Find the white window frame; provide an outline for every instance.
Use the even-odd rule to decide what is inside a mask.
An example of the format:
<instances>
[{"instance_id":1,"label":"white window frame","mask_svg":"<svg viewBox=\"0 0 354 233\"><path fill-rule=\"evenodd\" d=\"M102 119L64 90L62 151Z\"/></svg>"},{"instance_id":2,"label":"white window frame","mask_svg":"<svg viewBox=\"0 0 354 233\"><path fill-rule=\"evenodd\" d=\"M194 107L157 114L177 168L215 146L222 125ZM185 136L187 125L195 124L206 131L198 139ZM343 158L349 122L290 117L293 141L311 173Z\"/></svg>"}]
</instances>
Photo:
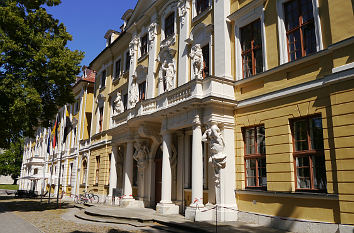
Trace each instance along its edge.
<instances>
[{"instance_id":1,"label":"white window frame","mask_svg":"<svg viewBox=\"0 0 354 233\"><path fill-rule=\"evenodd\" d=\"M164 5L166 6L160 11L161 19L161 41L163 41L166 39L167 39L165 35L165 21L168 16L173 12L174 12L174 35L173 35L167 38L170 38L176 35L177 33L177 20L178 14L177 10L178 10L177 6L177 2L173 2L168 5Z\"/></svg>"},{"instance_id":2,"label":"white window frame","mask_svg":"<svg viewBox=\"0 0 354 233\"><path fill-rule=\"evenodd\" d=\"M261 23L262 50L263 64L263 72L268 69L267 63L266 44L266 39L264 19L264 9L262 4L259 6L241 8L240 11L239 17L235 18L235 38L236 70L236 80L243 80L242 63L242 55L241 38L241 34L240 29L245 26L259 19Z\"/></svg>"},{"instance_id":3,"label":"white window frame","mask_svg":"<svg viewBox=\"0 0 354 233\"><path fill-rule=\"evenodd\" d=\"M141 38L146 35L147 37L147 53L143 55L145 55L149 53L149 38L148 31L146 27L142 27L141 31L139 35L139 44L138 49L139 47L138 52L138 58L141 58L142 56L141 51L142 41L141 43Z\"/></svg>"},{"instance_id":4,"label":"white window frame","mask_svg":"<svg viewBox=\"0 0 354 233\"><path fill-rule=\"evenodd\" d=\"M197 14L197 0L192 0L192 19L195 20L193 19L201 15L204 15L204 13L209 11L212 7L212 2L211 0L207 0L209 1L209 8L201 13L202 14Z\"/></svg>"},{"instance_id":5,"label":"white window frame","mask_svg":"<svg viewBox=\"0 0 354 233\"><path fill-rule=\"evenodd\" d=\"M119 79L119 78L122 73L122 57L120 56L118 57L114 60L114 70L113 74L114 72L113 80L118 79ZM119 61L120 59L120 73L118 75L117 77L116 70L116 65L117 61Z\"/></svg>"},{"instance_id":6,"label":"white window frame","mask_svg":"<svg viewBox=\"0 0 354 233\"><path fill-rule=\"evenodd\" d=\"M278 33L279 41L279 45L280 65L289 62L288 53L288 48L287 41L285 24L284 5L287 2L292 0L278 0L277 3L278 23L278 27L279 35ZM313 12L315 29L316 41L316 50L317 52L321 50L323 50L323 46L322 35L320 19L319 14L319 7L318 0L312 0Z\"/></svg>"},{"instance_id":7,"label":"white window frame","mask_svg":"<svg viewBox=\"0 0 354 233\"><path fill-rule=\"evenodd\" d=\"M97 109L97 115L96 113L97 118L96 129L96 134L99 133L100 133L99 129L100 113L99 109L102 107L103 107L103 115L102 119L103 119L102 125L102 129L101 133L102 132L104 131L104 124L105 108L105 103L103 99L102 100L98 100Z\"/></svg>"}]
</instances>

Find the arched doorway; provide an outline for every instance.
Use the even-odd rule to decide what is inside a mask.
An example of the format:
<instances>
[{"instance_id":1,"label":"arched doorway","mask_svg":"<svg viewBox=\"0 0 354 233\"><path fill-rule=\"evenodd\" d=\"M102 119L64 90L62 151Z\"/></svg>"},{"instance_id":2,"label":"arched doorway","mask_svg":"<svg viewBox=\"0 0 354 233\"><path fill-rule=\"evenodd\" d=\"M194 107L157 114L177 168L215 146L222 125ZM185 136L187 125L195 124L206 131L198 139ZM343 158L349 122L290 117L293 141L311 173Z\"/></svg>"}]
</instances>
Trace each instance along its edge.
<instances>
[{"instance_id":1,"label":"arched doorway","mask_svg":"<svg viewBox=\"0 0 354 233\"><path fill-rule=\"evenodd\" d=\"M159 146L155 156L155 205L160 202L161 198L161 194L162 176L162 158L163 152L162 154L161 146Z\"/></svg>"}]
</instances>

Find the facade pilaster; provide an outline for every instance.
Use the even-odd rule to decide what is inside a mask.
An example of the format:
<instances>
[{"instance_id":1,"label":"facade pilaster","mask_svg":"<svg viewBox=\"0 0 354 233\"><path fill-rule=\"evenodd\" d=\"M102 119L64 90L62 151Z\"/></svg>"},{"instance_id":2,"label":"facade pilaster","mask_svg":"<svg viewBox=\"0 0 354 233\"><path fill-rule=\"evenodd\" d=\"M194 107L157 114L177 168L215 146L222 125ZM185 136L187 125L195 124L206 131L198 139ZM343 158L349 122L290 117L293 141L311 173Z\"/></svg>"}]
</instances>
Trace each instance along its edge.
<instances>
[{"instance_id":1,"label":"facade pilaster","mask_svg":"<svg viewBox=\"0 0 354 233\"><path fill-rule=\"evenodd\" d=\"M129 44L129 52L131 60L130 61L129 75L128 88L128 95L130 95L132 87L133 80L136 74L135 73L137 63L138 49L139 40L138 37L136 30L132 35L132 39L130 43ZM127 104L128 109L135 107L135 102L134 105L132 105L129 100ZM131 97L132 96L128 96L128 101Z\"/></svg>"},{"instance_id":2,"label":"facade pilaster","mask_svg":"<svg viewBox=\"0 0 354 233\"><path fill-rule=\"evenodd\" d=\"M117 151L117 146L112 146L111 160L110 169L109 189L109 197L112 197L113 195L113 189L116 188L117 188L117 178L116 161L116 157L118 152Z\"/></svg>"},{"instance_id":3,"label":"facade pilaster","mask_svg":"<svg viewBox=\"0 0 354 233\"><path fill-rule=\"evenodd\" d=\"M149 43L149 64L147 78L147 99L154 98L155 94L155 76L154 72L156 69L157 48L157 21L157 17L155 13L151 18L151 23L148 29Z\"/></svg>"},{"instance_id":4,"label":"facade pilaster","mask_svg":"<svg viewBox=\"0 0 354 233\"><path fill-rule=\"evenodd\" d=\"M184 133L182 132L180 132L177 134L178 138L178 150L177 169L177 202L182 205L184 188L183 185L183 169L184 163L183 165L184 149Z\"/></svg>"},{"instance_id":5,"label":"facade pilaster","mask_svg":"<svg viewBox=\"0 0 354 233\"><path fill-rule=\"evenodd\" d=\"M133 142L127 142L125 159L124 164L124 182L123 199L133 199L132 194L132 190L133 170Z\"/></svg>"}]
</instances>

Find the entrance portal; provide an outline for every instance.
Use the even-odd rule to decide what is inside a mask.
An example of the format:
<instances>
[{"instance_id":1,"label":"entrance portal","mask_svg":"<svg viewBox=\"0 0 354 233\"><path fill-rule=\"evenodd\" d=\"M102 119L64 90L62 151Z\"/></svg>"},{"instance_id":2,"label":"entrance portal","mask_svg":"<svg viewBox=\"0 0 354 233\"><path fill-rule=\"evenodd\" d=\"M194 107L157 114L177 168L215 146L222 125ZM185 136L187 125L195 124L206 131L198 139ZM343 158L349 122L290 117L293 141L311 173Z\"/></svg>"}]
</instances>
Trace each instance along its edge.
<instances>
[{"instance_id":1,"label":"entrance portal","mask_svg":"<svg viewBox=\"0 0 354 233\"><path fill-rule=\"evenodd\" d=\"M155 205L161 201L161 194L162 176L162 152L160 147L159 147L156 153L155 158Z\"/></svg>"}]
</instances>

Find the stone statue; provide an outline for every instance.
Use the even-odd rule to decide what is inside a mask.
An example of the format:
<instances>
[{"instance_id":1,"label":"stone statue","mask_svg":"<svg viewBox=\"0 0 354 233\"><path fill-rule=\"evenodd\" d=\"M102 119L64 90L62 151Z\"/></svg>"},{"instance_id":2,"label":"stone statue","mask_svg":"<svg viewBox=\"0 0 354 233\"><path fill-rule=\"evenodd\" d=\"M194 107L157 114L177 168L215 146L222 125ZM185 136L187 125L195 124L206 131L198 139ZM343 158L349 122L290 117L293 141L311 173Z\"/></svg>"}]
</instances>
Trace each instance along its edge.
<instances>
[{"instance_id":1,"label":"stone statue","mask_svg":"<svg viewBox=\"0 0 354 233\"><path fill-rule=\"evenodd\" d=\"M121 97L121 93L119 92L118 92L114 101L114 110L115 114L119 114L123 112L124 112L124 107L123 102Z\"/></svg>"},{"instance_id":2,"label":"stone statue","mask_svg":"<svg viewBox=\"0 0 354 233\"><path fill-rule=\"evenodd\" d=\"M173 89L174 89L175 79L175 67L173 62L167 63L167 61L165 60L162 65L161 68L164 72L165 73L164 77L166 85L166 87L165 91L169 91Z\"/></svg>"},{"instance_id":3,"label":"stone statue","mask_svg":"<svg viewBox=\"0 0 354 233\"><path fill-rule=\"evenodd\" d=\"M144 168L145 164L144 163L149 153L148 147L145 145L139 142L137 142L134 144L135 152L133 155L133 157L137 162L137 167L140 169Z\"/></svg>"},{"instance_id":4,"label":"stone statue","mask_svg":"<svg viewBox=\"0 0 354 233\"><path fill-rule=\"evenodd\" d=\"M192 63L194 74L195 79L202 79L203 77L203 70L204 66L202 48L201 50L200 44L197 44L192 47L190 54L191 60L192 58Z\"/></svg>"},{"instance_id":5,"label":"stone statue","mask_svg":"<svg viewBox=\"0 0 354 233\"><path fill-rule=\"evenodd\" d=\"M226 167L226 156L224 153L223 154L225 145L224 140L219 128L216 124L212 124L204 133L202 137L202 141L209 143L210 153L209 161L213 163L215 175L216 180L215 181L216 185L218 186L220 182L220 169L222 169Z\"/></svg>"},{"instance_id":6,"label":"stone statue","mask_svg":"<svg viewBox=\"0 0 354 233\"><path fill-rule=\"evenodd\" d=\"M136 104L139 100L139 92L138 85L136 81L136 77L137 76L133 75L133 79L131 85L131 87L129 93L129 98L130 108L134 108Z\"/></svg>"}]
</instances>

